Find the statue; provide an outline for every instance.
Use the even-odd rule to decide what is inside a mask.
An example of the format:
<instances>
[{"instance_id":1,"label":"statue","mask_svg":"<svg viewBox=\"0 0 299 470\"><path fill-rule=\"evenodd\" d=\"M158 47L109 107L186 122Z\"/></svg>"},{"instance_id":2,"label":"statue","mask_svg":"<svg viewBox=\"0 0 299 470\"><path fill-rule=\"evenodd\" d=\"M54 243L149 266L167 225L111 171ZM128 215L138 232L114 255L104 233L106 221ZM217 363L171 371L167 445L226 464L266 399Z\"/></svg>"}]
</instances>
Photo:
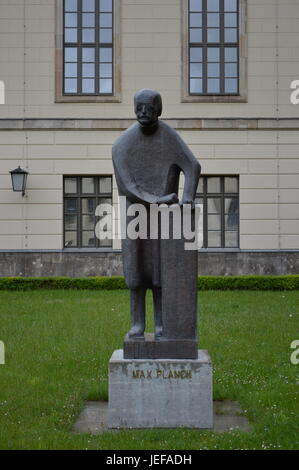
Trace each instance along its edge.
<instances>
[{"instance_id":1,"label":"statue","mask_svg":"<svg viewBox=\"0 0 299 470\"><path fill-rule=\"evenodd\" d=\"M126 196L127 209L134 203L144 204L148 213L148 220L150 225L149 209L152 204L193 204L196 193L201 168L199 163L177 132L159 119L162 112L162 99L158 92L148 89L143 89L134 96L135 113L138 121L134 124L118 138L113 147L112 155L116 179L120 196ZM145 328L145 297L147 288L153 291L155 335L155 340L163 339L164 335L163 306L162 292L163 282L161 271L161 239L146 239L123 239L122 243L124 274L131 296L131 311L132 327L128 334L127 338L132 341L143 340ZM182 200L179 203L178 194L179 178L182 171L185 177L185 182ZM126 220L128 224L132 218L127 215Z\"/></svg>"}]
</instances>

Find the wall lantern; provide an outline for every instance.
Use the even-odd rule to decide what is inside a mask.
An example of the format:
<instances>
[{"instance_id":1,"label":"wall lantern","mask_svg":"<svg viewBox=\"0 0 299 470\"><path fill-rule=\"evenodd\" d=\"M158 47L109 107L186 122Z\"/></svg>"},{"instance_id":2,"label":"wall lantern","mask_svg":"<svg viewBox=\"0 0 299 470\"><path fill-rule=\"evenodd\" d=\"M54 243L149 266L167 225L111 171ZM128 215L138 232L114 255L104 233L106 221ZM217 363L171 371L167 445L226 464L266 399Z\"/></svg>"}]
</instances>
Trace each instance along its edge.
<instances>
[{"instance_id":1,"label":"wall lantern","mask_svg":"<svg viewBox=\"0 0 299 470\"><path fill-rule=\"evenodd\" d=\"M22 196L26 195L25 194L28 171L21 169L19 165L18 168L14 170L10 171L12 181L12 185L13 191L18 192L22 192Z\"/></svg>"}]
</instances>

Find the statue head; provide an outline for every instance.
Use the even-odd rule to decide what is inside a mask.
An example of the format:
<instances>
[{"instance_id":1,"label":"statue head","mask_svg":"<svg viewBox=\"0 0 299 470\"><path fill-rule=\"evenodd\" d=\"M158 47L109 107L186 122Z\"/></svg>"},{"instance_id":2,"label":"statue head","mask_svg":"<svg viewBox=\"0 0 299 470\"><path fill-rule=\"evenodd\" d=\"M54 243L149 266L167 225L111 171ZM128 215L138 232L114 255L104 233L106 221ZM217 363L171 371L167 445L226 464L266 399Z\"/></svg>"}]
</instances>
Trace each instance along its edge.
<instances>
[{"instance_id":1,"label":"statue head","mask_svg":"<svg viewBox=\"0 0 299 470\"><path fill-rule=\"evenodd\" d=\"M142 127L147 128L153 127L158 121L158 119L162 112L162 100L161 95L157 92L153 90L149 89L143 89L136 93L134 99L134 103L135 113L138 121Z\"/></svg>"}]
</instances>

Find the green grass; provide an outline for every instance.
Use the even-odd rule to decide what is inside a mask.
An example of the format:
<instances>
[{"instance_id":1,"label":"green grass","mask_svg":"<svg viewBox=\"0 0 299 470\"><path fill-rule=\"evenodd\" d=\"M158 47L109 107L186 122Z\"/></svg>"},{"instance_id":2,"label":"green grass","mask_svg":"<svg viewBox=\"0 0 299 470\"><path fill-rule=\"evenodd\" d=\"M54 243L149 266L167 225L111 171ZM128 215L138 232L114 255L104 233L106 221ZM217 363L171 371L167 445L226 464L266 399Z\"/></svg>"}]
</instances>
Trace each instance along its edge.
<instances>
[{"instance_id":1,"label":"green grass","mask_svg":"<svg viewBox=\"0 0 299 470\"><path fill-rule=\"evenodd\" d=\"M298 403L299 365L292 365L290 361L292 340L299 339L299 292L260 292L238 291L230 292L199 292L200 317L199 326L200 347L210 351L214 368L214 399L238 400L253 429L250 434L237 431L221 434L187 429L108 432L97 436L72 434L70 430L86 399L107 399L107 368L109 359L113 351L122 347L123 338L129 327L129 300L127 291L58 291L41 290L29 292L0 292L0 338L6 345L6 365L0 365L0 449L235 449L298 449ZM152 302L149 295L148 302L150 325L152 329Z\"/></svg>"}]
</instances>

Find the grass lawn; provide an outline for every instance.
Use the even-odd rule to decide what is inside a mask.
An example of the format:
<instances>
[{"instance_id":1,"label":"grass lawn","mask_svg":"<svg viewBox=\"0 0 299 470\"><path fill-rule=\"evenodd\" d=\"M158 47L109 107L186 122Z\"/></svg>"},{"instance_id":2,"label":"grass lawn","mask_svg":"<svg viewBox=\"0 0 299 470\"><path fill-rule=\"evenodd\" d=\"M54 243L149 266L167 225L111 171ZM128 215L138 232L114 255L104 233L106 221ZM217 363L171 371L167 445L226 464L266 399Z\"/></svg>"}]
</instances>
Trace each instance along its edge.
<instances>
[{"instance_id":1,"label":"grass lawn","mask_svg":"<svg viewBox=\"0 0 299 470\"><path fill-rule=\"evenodd\" d=\"M108 432L98 436L73 434L69 431L86 400L107 399L107 365L113 350L122 348L123 337L129 328L129 295L127 291L59 291L40 290L29 292L0 292L0 338L6 345L6 365L0 365L0 449L228 449L299 449L299 402L298 397L299 365L292 365L290 361L292 340L299 339L299 292L254 292L244 291L224 292L218 291L200 292L199 347L210 351L214 367L214 399L226 399L237 400L246 414L253 429L252 434L236 431L222 434L187 429ZM148 308L152 313L152 301L149 295Z\"/></svg>"}]
</instances>

